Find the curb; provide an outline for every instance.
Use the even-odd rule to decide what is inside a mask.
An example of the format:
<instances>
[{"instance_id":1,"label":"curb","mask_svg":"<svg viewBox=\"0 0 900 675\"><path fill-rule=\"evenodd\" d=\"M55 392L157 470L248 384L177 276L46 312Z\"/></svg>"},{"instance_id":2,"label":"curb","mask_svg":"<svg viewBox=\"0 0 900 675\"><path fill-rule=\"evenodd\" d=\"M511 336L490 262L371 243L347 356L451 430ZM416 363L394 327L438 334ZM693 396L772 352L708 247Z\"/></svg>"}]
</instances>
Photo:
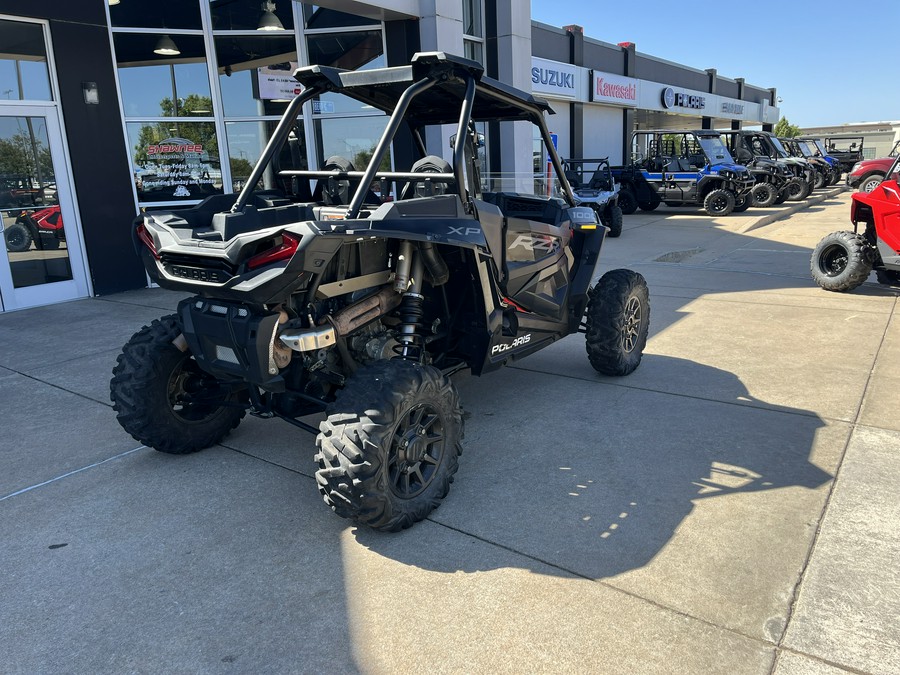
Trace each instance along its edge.
<instances>
[{"instance_id":1,"label":"curb","mask_svg":"<svg viewBox=\"0 0 900 675\"><path fill-rule=\"evenodd\" d=\"M742 234L768 225L784 219L813 205L821 203L830 198L849 190L848 186L837 186L826 192L821 192L802 201L794 203L788 208L775 213L760 217L760 218L736 231Z\"/></svg>"}]
</instances>

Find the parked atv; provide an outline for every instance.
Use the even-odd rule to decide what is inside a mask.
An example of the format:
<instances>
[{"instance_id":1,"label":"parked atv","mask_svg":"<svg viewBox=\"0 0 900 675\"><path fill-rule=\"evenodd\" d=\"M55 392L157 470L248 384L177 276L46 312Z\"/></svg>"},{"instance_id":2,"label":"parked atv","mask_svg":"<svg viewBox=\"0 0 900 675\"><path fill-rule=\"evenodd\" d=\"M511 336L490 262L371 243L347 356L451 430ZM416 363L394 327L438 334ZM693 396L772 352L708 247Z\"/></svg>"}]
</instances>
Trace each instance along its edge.
<instances>
[{"instance_id":1,"label":"parked atv","mask_svg":"<svg viewBox=\"0 0 900 675\"><path fill-rule=\"evenodd\" d=\"M900 285L900 185L900 158L897 158L883 181L869 193L857 192L852 195L850 218L855 230L834 232L821 239L811 256L811 273L817 284L828 291L850 291L865 282L874 268L879 283Z\"/></svg>"},{"instance_id":2,"label":"parked atv","mask_svg":"<svg viewBox=\"0 0 900 675\"><path fill-rule=\"evenodd\" d=\"M32 211L24 210L17 217L15 222L4 231L6 245L8 252L24 252L29 250L33 242L38 249L45 250L57 250L65 239L65 232L59 204Z\"/></svg>"},{"instance_id":3,"label":"parked atv","mask_svg":"<svg viewBox=\"0 0 900 675\"><path fill-rule=\"evenodd\" d=\"M807 198L812 191L814 182L815 170L806 159L793 156L776 136L770 132L760 131L754 133L753 142L763 148L763 152L772 158L783 162L790 167L796 180L788 182L785 188L786 195L785 199L789 201L799 201ZM782 203L776 199L776 204Z\"/></svg>"},{"instance_id":4,"label":"parked atv","mask_svg":"<svg viewBox=\"0 0 900 675\"><path fill-rule=\"evenodd\" d=\"M741 130L726 130L720 132L722 139L737 162L747 167L755 181L751 194L753 207L767 208L775 204L782 194L782 203L787 196L786 187L788 182L794 178L792 170L783 161L770 158L763 150L760 143L753 143L756 132Z\"/></svg>"},{"instance_id":5,"label":"parked atv","mask_svg":"<svg viewBox=\"0 0 900 675\"><path fill-rule=\"evenodd\" d=\"M607 157L598 159L563 159L565 176L575 195L577 204L589 206L595 210L602 224L609 228L608 237L617 237L621 235L623 223L623 214L618 204L620 186L615 183Z\"/></svg>"},{"instance_id":6,"label":"parked atv","mask_svg":"<svg viewBox=\"0 0 900 675\"><path fill-rule=\"evenodd\" d=\"M649 130L632 132L632 156L645 179L663 202L670 206L686 204L699 205L711 216L723 216L748 209L752 200L751 191L755 182L747 167L735 163L717 131L709 130Z\"/></svg>"},{"instance_id":7,"label":"parked atv","mask_svg":"<svg viewBox=\"0 0 900 675\"><path fill-rule=\"evenodd\" d=\"M196 294L180 303L177 312L145 326L126 344L112 374L111 397L120 424L139 441L162 452L182 455L220 442L246 415L277 417L316 435L316 478L320 493L335 513L378 530L398 531L426 518L448 493L461 453L464 415L451 375L465 369L482 376L578 332L585 332L588 361L600 374L625 376L639 366L649 327L649 294L643 276L624 268L605 273L596 284L598 256L607 231L592 208L577 205L543 118L553 112L547 102L484 76L478 62L439 53L419 53L409 66L353 71L321 66L300 67L294 74L304 91L290 103L240 195L216 195L191 208L143 213L132 225L136 246L151 278L162 287ZM326 92L335 92L390 114L384 133L361 172L345 159L331 158L320 171L300 169L285 142L298 133L301 105ZM475 122L532 122L545 145L561 188L556 196L482 191ZM405 171L385 171L381 167L400 128L423 156ZM450 163L426 150L426 127L441 135L441 125L454 125L456 134ZM314 412L326 415L317 428L299 419Z\"/></svg>"}]
</instances>

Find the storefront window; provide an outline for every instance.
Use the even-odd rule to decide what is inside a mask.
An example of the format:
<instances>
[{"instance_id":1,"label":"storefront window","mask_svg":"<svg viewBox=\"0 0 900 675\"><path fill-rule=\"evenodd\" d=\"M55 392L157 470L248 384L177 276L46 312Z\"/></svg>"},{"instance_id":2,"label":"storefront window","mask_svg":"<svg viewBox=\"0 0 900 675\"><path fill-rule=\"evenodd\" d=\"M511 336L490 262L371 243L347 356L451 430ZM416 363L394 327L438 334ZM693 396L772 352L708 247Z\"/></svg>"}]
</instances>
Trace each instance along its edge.
<instances>
[{"instance_id":1,"label":"storefront window","mask_svg":"<svg viewBox=\"0 0 900 675\"><path fill-rule=\"evenodd\" d=\"M217 137L213 122L189 122L174 120L165 122L126 124L128 140L131 150L135 184L139 200L144 202L198 200L222 192L222 178Z\"/></svg>"},{"instance_id":2,"label":"storefront window","mask_svg":"<svg viewBox=\"0 0 900 675\"><path fill-rule=\"evenodd\" d=\"M378 25L379 21L334 10L322 8L316 5L304 3L303 8L304 16L307 30L327 29L373 25Z\"/></svg>"},{"instance_id":3,"label":"storefront window","mask_svg":"<svg viewBox=\"0 0 900 675\"><path fill-rule=\"evenodd\" d=\"M109 10L112 27L149 28L171 30L201 30L202 26L199 4L198 0L126 0L117 4L110 4Z\"/></svg>"},{"instance_id":4,"label":"storefront window","mask_svg":"<svg viewBox=\"0 0 900 675\"><path fill-rule=\"evenodd\" d=\"M311 35L307 36L310 63L336 67L351 70L381 68L386 66L382 35L380 30L366 31L338 32ZM339 114L372 111L361 103L342 95L328 93L319 97L313 108L315 113L328 114Z\"/></svg>"},{"instance_id":5,"label":"storefront window","mask_svg":"<svg viewBox=\"0 0 900 675\"><path fill-rule=\"evenodd\" d=\"M217 35L215 41L220 86L224 111L227 117L266 116L277 116L283 113L289 101L302 90L298 82L293 79L293 72L298 66L295 38L291 36L266 37Z\"/></svg>"},{"instance_id":6,"label":"storefront window","mask_svg":"<svg viewBox=\"0 0 900 675\"><path fill-rule=\"evenodd\" d=\"M292 0L214 0L210 0L210 7L213 30L245 30L276 31L280 30L293 31L294 26L292 6Z\"/></svg>"},{"instance_id":7,"label":"storefront window","mask_svg":"<svg viewBox=\"0 0 900 675\"><path fill-rule=\"evenodd\" d=\"M263 120L255 122L230 122L226 124L232 179L232 191L237 192L243 188L250 174L278 123L274 120ZM276 171L293 169L302 170L308 169L307 154L303 123L298 119L279 155L274 161L267 174L262 177L259 189L284 188L283 181L276 176Z\"/></svg>"},{"instance_id":8,"label":"storefront window","mask_svg":"<svg viewBox=\"0 0 900 675\"><path fill-rule=\"evenodd\" d=\"M43 29L40 25L4 20L0 20L0 35L15 35L15 40L3 51L7 52L0 57L0 100L52 100L46 50L44 43Z\"/></svg>"},{"instance_id":9,"label":"storefront window","mask_svg":"<svg viewBox=\"0 0 900 675\"><path fill-rule=\"evenodd\" d=\"M321 166L328 157L339 156L351 161L355 169L362 170L367 166L377 144L383 133L388 121L385 115L375 117L362 117L323 119L315 120L314 125L317 144L318 160ZM382 169L390 169L389 157Z\"/></svg>"},{"instance_id":10,"label":"storefront window","mask_svg":"<svg viewBox=\"0 0 900 675\"><path fill-rule=\"evenodd\" d=\"M170 64L169 65L147 66L119 69L119 78L126 117L149 117L212 116L212 107L208 77L205 64Z\"/></svg>"}]
</instances>

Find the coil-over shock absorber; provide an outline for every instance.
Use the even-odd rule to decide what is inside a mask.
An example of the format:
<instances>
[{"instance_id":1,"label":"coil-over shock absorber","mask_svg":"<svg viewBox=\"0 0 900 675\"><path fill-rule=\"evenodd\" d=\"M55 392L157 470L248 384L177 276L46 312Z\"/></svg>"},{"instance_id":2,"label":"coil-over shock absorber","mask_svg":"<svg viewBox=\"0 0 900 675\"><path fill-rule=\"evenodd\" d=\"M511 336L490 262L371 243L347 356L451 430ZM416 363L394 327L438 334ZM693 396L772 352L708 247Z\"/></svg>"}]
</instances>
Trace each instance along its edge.
<instances>
[{"instance_id":1,"label":"coil-over shock absorber","mask_svg":"<svg viewBox=\"0 0 900 675\"><path fill-rule=\"evenodd\" d=\"M405 241L400 244L394 288L403 295L398 311L400 322L397 338L398 344L394 349L397 355L395 358L414 361L421 361L424 347L424 338L422 334L424 310L424 297L421 292L423 281L424 268L422 257L410 241Z\"/></svg>"}]
</instances>

